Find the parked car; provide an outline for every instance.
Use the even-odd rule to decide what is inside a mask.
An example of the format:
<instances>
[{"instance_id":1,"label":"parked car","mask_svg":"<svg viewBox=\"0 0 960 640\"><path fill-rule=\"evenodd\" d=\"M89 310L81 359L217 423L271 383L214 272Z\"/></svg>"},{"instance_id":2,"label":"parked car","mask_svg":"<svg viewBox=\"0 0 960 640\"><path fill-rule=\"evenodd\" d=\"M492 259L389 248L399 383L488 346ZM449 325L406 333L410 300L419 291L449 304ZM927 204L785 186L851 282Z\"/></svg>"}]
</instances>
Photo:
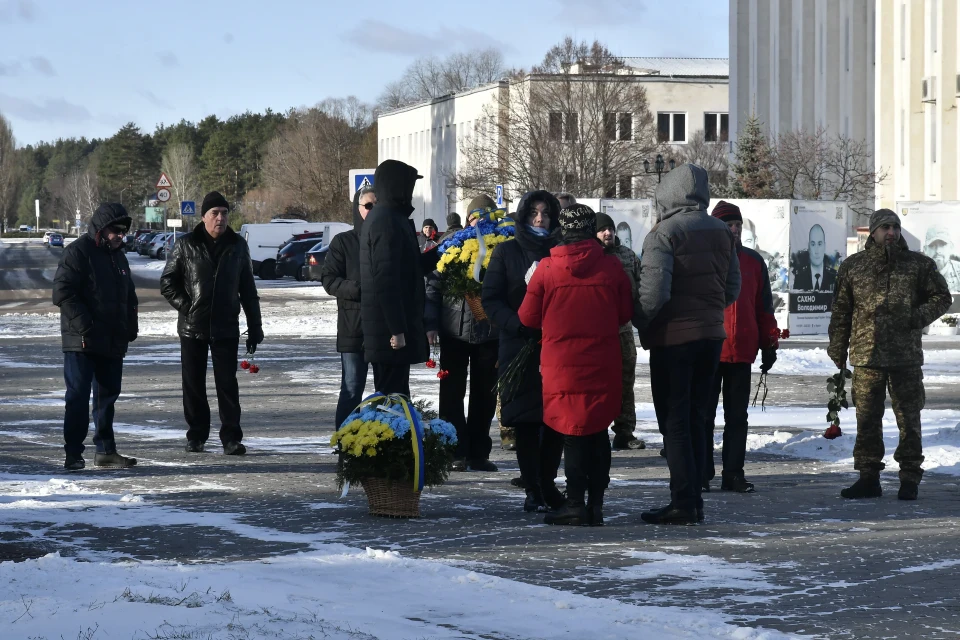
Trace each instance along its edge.
<instances>
[{"instance_id":1,"label":"parked car","mask_svg":"<svg viewBox=\"0 0 960 640\"><path fill-rule=\"evenodd\" d=\"M57 233L52 233L47 240L47 244L51 247L64 247L64 238L61 234Z\"/></svg>"},{"instance_id":2,"label":"parked car","mask_svg":"<svg viewBox=\"0 0 960 640\"><path fill-rule=\"evenodd\" d=\"M140 255L146 255L150 244L155 237L160 234L157 232L148 232L150 233L143 234L138 237L136 243L136 252Z\"/></svg>"},{"instance_id":3,"label":"parked car","mask_svg":"<svg viewBox=\"0 0 960 640\"><path fill-rule=\"evenodd\" d=\"M321 273L325 258L330 247L325 245L321 242L313 246L305 255L305 264L303 268L305 280L321 282Z\"/></svg>"},{"instance_id":4,"label":"parked car","mask_svg":"<svg viewBox=\"0 0 960 640\"><path fill-rule=\"evenodd\" d=\"M274 219L270 223L260 224L243 224L238 233L248 242L254 273L263 280L273 279L278 276L276 258L279 251L293 235L314 232L327 232L323 239L327 245L337 233L351 229L352 225L334 222L323 222L313 223L297 219Z\"/></svg>"},{"instance_id":5,"label":"parked car","mask_svg":"<svg viewBox=\"0 0 960 640\"><path fill-rule=\"evenodd\" d=\"M323 232L314 232L295 236L282 246L277 255L276 264L276 277L292 276L299 280L303 280L303 273L302 268L305 263L305 253L319 244L322 244Z\"/></svg>"},{"instance_id":6,"label":"parked car","mask_svg":"<svg viewBox=\"0 0 960 640\"><path fill-rule=\"evenodd\" d=\"M158 233L149 243L146 253L147 256L153 258L160 258L159 252L162 250L166 237L170 234L166 233Z\"/></svg>"},{"instance_id":7,"label":"parked car","mask_svg":"<svg viewBox=\"0 0 960 640\"><path fill-rule=\"evenodd\" d=\"M44 245L48 245L50 236L56 232L50 231L48 231L44 233L43 240Z\"/></svg>"},{"instance_id":8,"label":"parked car","mask_svg":"<svg viewBox=\"0 0 960 640\"><path fill-rule=\"evenodd\" d=\"M161 248L157 257L163 259L171 252L176 241L178 239L187 234L184 232L175 232L173 233L168 233L164 240L164 244Z\"/></svg>"},{"instance_id":9,"label":"parked car","mask_svg":"<svg viewBox=\"0 0 960 640\"><path fill-rule=\"evenodd\" d=\"M165 259L166 255L171 251L177 238L181 237L186 234L183 232L168 232L166 233L158 234L150 244L148 251L148 256L159 259Z\"/></svg>"},{"instance_id":10,"label":"parked car","mask_svg":"<svg viewBox=\"0 0 960 640\"><path fill-rule=\"evenodd\" d=\"M19 232L24 233L32 232L34 228L28 225L20 225L19 228Z\"/></svg>"}]
</instances>

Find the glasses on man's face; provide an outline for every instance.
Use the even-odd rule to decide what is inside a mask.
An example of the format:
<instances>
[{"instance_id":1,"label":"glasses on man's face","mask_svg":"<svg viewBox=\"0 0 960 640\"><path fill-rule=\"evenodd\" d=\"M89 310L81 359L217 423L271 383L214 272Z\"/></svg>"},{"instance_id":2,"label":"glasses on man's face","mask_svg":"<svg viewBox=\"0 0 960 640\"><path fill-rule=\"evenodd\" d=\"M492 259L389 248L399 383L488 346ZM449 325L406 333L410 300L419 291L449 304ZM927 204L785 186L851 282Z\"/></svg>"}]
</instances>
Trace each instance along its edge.
<instances>
[{"instance_id":1,"label":"glasses on man's face","mask_svg":"<svg viewBox=\"0 0 960 640\"><path fill-rule=\"evenodd\" d=\"M370 202L359 205L367 211L369 211L374 207L374 203Z\"/></svg>"}]
</instances>

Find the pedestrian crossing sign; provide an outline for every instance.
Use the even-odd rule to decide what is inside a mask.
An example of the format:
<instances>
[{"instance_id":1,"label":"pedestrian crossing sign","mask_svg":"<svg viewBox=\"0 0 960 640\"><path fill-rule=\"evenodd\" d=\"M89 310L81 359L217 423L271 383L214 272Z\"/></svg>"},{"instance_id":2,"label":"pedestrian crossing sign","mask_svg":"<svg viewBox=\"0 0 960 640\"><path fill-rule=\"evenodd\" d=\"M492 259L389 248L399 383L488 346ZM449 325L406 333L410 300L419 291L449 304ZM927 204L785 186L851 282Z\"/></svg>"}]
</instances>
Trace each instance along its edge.
<instances>
[{"instance_id":1,"label":"pedestrian crossing sign","mask_svg":"<svg viewBox=\"0 0 960 640\"><path fill-rule=\"evenodd\" d=\"M181 216L195 215L196 211L195 202L193 201L181 201Z\"/></svg>"}]
</instances>

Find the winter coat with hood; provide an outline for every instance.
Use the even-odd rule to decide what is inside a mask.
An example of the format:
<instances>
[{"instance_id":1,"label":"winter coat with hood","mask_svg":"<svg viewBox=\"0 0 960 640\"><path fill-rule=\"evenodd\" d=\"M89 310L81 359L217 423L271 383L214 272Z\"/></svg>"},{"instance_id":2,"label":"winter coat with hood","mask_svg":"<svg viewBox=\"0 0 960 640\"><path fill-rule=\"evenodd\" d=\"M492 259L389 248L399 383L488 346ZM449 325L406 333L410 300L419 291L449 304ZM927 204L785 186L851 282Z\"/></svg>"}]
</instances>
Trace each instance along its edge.
<instances>
[{"instance_id":1,"label":"winter coat with hood","mask_svg":"<svg viewBox=\"0 0 960 640\"><path fill-rule=\"evenodd\" d=\"M911 251L902 235L898 244L889 251L869 237L864 250L847 258L839 268L830 321L828 356L835 361L846 360L849 347L849 361L852 366L874 368L917 367L923 365L922 329L945 313L953 301L946 282L932 259L918 252Z\"/></svg>"},{"instance_id":2,"label":"winter coat with hood","mask_svg":"<svg viewBox=\"0 0 960 640\"><path fill-rule=\"evenodd\" d=\"M321 272L321 281L325 291L337 298L338 311L336 348L339 353L363 353L363 333L361 325L361 311L359 245L364 220L359 211L359 190L354 197L353 206L354 229L337 234L330 243Z\"/></svg>"},{"instance_id":3,"label":"winter coat with hood","mask_svg":"<svg viewBox=\"0 0 960 640\"><path fill-rule=\"evenodd\" d=\"M518 315L525 326L542 329L541 373L543 382L543 420L546 425L563 435L584 436L604 431L621 412L622 398L622 378L619 333L621 325L629 322L633 312L633 299L630 282L617 258L606 254L597 240L589 239L552 248L549 258L542 259L531 279Z\"/></svg>"},{"instance_id":4,"label":"winter coat with hood","mask_svg":"<svg viewBox=\"0 0 960 640\"><path fill-rule=\"evenodd\" d=\"M509 364L529 340L539 340L539 331L523 328L518 313L527 289L525 274L533 262L547 258L559 241L559 201L548 191L535 191L524 195L514 216L516 227L515 240L498 244L494 250L482 284L482 307L499 331L498 363L500 375L504 374ZM509 426L524 423L541 423L543 419L543 398L541 377L538 373L539 351L538 346L535 360L530 369L532 373L523 380L511 400L501 403L501 422ZM527 228L534 202L545 202L550 222L548 235L538 235Z\"/></svg>"},{"instance_id":5,"label":"winter coat with hood","mask_svg":"<svg viewBox=\"0 0 960 640\"><path fill-rule=\"evenodd\" d=\"M201 221L191 232L177 239L161 278L161 293L178 312L178 335L184 338L211 341L240 338L239 317L242 307L250 332L262 330L261 313L248 244L229 227L216 241L216 257L210 250L210 237Z\"/></svg>"},{"instance_id":6,"label":"winter coat with hood","mask_svg":"<svg viewBox=\"0 0 960 640\"><path fill-rule=\"evenodd\" d=\"M488 320L477 320L465 300L457 302L444 297L443 283L439 272L434 271L427 276L426 287L425 326L427 331L437 331L441 339L454 339L471 344L481 344L498 340L498 329Z\"/></svg>"},{"instance_id":7,"label":"winter coat with hood","mask_svg":"<svg viewBox=\"0 0 960 640\"><path fill-rule=\"evenodd\" d=\"M104 204L99 207L92 217L87 233L64 248L53 283L52 302L60 308L62 347L63 352L79 352L111 358L121 358L127 353L128 343L136 339L138 332L137 306L138 301L128 262L122 250L111 250L102 236L104 228L113 225L129 228L131 220L123 206L118 204Z\"/></svg>"},{"instance_id":8,"label":"winter coat with hood","mask_svg":"<svg viewBox=\"0 0 960 640\"><path fill-rule=\"evenodd\" d=\"M377 202L365 220L360 233L360 272L361 320L365 358L368 362L398 365L424 363L429 355L423 316L425 303L424 266L415 231L409 218L413 211L412 196L418 175L416 169L399 161L387 160L380 164L375 172L374 185ZM406 346L395 350L390 346L391 336L404 334Z\"/></svg>"},{"instance_id":9,"label":"winter coat with hood","mask_svg":"<svg viewBox=\"0 0 960 640\"><path fill-rule=\"evenodd\" d=\"M741 290L736 302L726 308L724 314L724 329L727 336L722 347L720 362L731 363L754 363L759 350L778 347L778 340L771 335L778 329L774 314L772 293L766 263L756 251L738 244L737 252L741 276Z\"/></svg>"},{"instance_id":10,"label":"winter coat with hood","mask_svg":"<svg viewBox=\"0 0 960 640\"><path fill-rule=\"evenodd\" d=\"M735 248L735 239L724 222L707 214L709 192L707 172L698 165L684 164L666 174L655 192L660 219L643 241L638 306L634 318L644 348L668 347L706 339L725 340L724 309L738 299L741 283L739 263Z\"/></svg>"}]
</instances>

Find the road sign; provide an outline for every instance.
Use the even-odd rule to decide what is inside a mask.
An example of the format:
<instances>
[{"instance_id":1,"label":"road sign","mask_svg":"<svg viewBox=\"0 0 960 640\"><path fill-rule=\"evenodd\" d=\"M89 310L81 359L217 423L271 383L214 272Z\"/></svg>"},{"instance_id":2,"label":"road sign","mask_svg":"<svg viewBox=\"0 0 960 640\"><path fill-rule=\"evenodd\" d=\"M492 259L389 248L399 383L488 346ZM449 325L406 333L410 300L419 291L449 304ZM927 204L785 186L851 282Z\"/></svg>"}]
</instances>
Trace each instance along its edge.
<instances>
[{"instance_id":1,"label":"road sign","mask_svg":"<svg viewBox=\"0 0 960 640\"><path fill-rule=\"evenodd\" d=\"M161 176L156 185L156 189L168 189L172 187L172 183L169 179L165 173L161 173Z\"/></svg>"},{"instance_id":2,"label":"road sign","mask_svg":"<svg viewBox=\"0 0 960 640\"><path fill-rule=\"evenodd\" d=\"M157 191L157 199L161 202L166 202L170 200L171 194L169 190L165 188L162 188Z\"/></svg>"},{"instance_id":3,"label":"road sign","mask_svg":"<svg viewBox=\"0 0 960 640\"><path fill-rule=\"evenodd\" d=\"M165 216L166 208L164 207L145 207L145 223L158 223L163 222Z\"/></svg>"},{"instance_id":4,"label":"road sign","mask_svg":"<svg viewBox=\"0 0 960 640\"><path fill-rule=\"evenodd\" d=\"M351 201L358 190L365 186L373 186L375 169L353 169L349 171L348 188L348 195Z\"/></svg>"},{"instance_id":5,"label":"road sign","mask_svg":"<svg viewBox=\"0 0 960 640\"><path fill-rule=\"evenodd\" d=\"M498 208L502 208L504 204L504 192L502 183L495 186L496 196L496 204Z\"/></svg>"},{"instance_id":6,"label":"road sign","mask_svg":"<svg viewBox=\"0 0 960 640\"><path fill-rule=\"evenodd\" d=\"M196 215L196 207L194 201L181 201L181 216Z\"/></svg>"},{"instance_id":7,"label":"road sign","mask_svg":"<svg viewBox=\"0 0 960 640\"><path fill-rule=\"evenodd\" d=\"M178 218L168 219L166 221L168 227L175 228L179 228L183 226L183 220Z\"/></svg>"}]
</instances>

